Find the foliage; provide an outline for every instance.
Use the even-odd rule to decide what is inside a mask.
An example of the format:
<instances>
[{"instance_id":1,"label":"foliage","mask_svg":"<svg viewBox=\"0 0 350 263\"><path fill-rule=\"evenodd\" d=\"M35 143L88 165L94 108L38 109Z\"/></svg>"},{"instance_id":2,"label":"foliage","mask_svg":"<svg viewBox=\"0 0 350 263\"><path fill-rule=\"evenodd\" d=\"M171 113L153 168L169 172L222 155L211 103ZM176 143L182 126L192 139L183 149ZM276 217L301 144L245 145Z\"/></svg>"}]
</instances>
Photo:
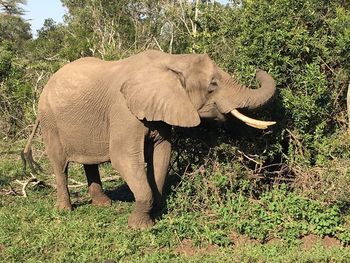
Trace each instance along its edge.
<instances>
[{"instance_id":1,"label":"foliage","mask_svg":"<svg viewBox=\"0 0 350 263\"><path fill-rule=\"evenodd\" d=\"M287 128L298 136L302 147L302 152L294 147L295 139L290 136L287 157L291 161L300 161L312 164L317 162L319 147L335 130L344 124L340 122L340 118L345 111L344 97L350 71L349 65L344 53L350 44L349 32L350 28L349 11L349 6L342 1L313 1L293 1L277 0L275 1L242 1L242 7L231 13L231 18L228 22L234 27L227 32L234 39L235 51L226 58L228 68L236 69L242 74L247 76L252 67L260 67L268 69L276 78L279 89L279 102L275 104L274 117L281 120L282 129L275 132L283 132Z\"/></svg>"},{"instance_id":2,"label":"foliage","mask_svg":"<svg viewBox=\"0 0 350 263\"><path fill-rule=\"evenodd\" d=\"M0 38L0 113L2 117L0 121L0 135L3 136L7 135L14 136L20 129L25 122L22 122L29 105L28 100L29 95L31 92L31 87L25 78L26 70L25 71L26 63L21 57L24 53L25 43L31 38L30 29L30 24L24 20L18 15L22 14L21 8L16 8L18 3L22 3L24 1L1 1L0 6L6 11L0 13L0 29L1 33Z\"/></svg>"},{"instance_id":3,"label":"foliage","mask_svg":"<svg viewBox=\"0 0 350 263\"><path fill-rule=\"evenodd\" d=\"M27 3L27 1L25 0L1 0L0 3L0 5L2 13L8 14L11 15L23 15L24 13L24 9L17 5L21 4L23 5Z\"/></svg>"},{"instance_id":4,"label":"foliage","mask_svg":"<svg viewBox=\"0 0 350 263\"><path fill-rule=\"evenodd\" d=\"M17 133L20 128L25 124L24 120L26 113L30 107L30 101L29 99L32 91L31 87L24 77L26 73L25 68L27 64L24 60L17 59L10 45L5 45L0 48L0 74L1 78L0 87L0 106L1 104L0 112L3 118L0 122L2 136L8 135L13 136Z\"/></svg>"},{"instance_id":5,"label":"foliage","mask_svg":"<svg viewBox=\"0 0 350 263\"><path fill-rule=\"evenodd\" d=\"M25 40L29 40L31 37L30 28L30 24L23 19L23 18L19 16L24 14L23 8L19 7L18 4L24 4L27 2L23 0L1 0L0 3L1 12L0 13L0 32L1 30L0 42L9 41L13 43L19 52L23 47L21 46Z\"/></svg>"},{"instance_id":6,"label":"foliage","mask_svg":"<svg viewBox=\"0 0 350 263\"><path fill-rule=\"evenodd\" d=\"M213 152L209 159L198 169L181 179L181 184L174 190L174 194L169 200L168 207L170 214L177 214L177 220L169 222L166 217L163 223L172 229L181 238L189 238L200 243L206 238L207 243L221 245L228 244L229 229L233 229L252 238L265 242L272 239L279 238L293 243L298 238L310 234L322 236L338 236L346 245L350 241L348 237L350 233L348 228L344 224L343 213L349 213L348 207L348 200L341 203L340 199L335 203L327 204L301 196L297 191L293 191L285 184L277 185L258 192L259 187L258 183L248 179L250 174L237 165L230 166L226 163L221 163L218 158L218 152ZM200 219L193 220L194 215L198 212L207 218L205 224L197 224ZM202 235L207 232L222 233L212 237ZM185 230L182 222L187 222Z\"/></svg>"}]
</instances>

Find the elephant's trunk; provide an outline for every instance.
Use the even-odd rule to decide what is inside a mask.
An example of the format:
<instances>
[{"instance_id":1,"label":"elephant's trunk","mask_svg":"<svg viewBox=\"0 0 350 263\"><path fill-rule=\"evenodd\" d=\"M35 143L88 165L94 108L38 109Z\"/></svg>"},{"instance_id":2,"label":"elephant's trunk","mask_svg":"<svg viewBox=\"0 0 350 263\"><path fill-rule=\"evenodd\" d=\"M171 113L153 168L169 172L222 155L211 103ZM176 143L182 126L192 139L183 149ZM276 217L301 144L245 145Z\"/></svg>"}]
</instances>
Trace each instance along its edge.
<instances>
[{"instance_id":1,"label":"elephant's trunk","mask_svg":"<svg viewBox=\"0 0 350 263\"><path fill-rule=\"evenodd\" d=\"M256 74L256 78L261 86L259 89L251 89L244 86L240 84L239 90L239 94L240 102L237 108L241 108L254 109L259 107L265 104L272 98L275 93L276 89L276 84L273 78L269 74L262 70L257 69Z\"/></svg>"},{"instance_id":2,"label":"elephant's trunk","mask_svg":"<svg viewBox=\"0 0 350 263\"><path fill-rule=\"evenodd\" d=\"M256 77L261 86L259 89L250 89L243 85L239 84L237 80L233 79L226 73L222 71L223 80L225 84L230 89L224 89L219 92L218 97L225 98L227 99L216 100L217 105L221 113L229 113L229 112L239 119L246 123L246 124L256 128L264 129L271 125L275 124L275 122L269 122L256 120L243 115L235 109L242 108L254 109L267 103L273 96L276 90L276 85L274 79L266 72L261 70L257 70Z\"/></svg>"}]
</instances>

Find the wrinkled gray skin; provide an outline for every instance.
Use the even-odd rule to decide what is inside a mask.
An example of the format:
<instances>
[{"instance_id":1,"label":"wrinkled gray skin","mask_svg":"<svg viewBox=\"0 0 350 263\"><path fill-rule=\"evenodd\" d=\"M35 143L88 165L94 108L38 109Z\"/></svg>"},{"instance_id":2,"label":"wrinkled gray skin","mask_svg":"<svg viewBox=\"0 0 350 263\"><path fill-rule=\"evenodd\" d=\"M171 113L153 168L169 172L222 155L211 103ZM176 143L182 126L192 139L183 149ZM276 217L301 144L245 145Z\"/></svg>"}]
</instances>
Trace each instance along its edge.
<instances>
[{"instance_id":1,"label":"wrinkled gray skin","mask_svg":"<svg viewBox=\"0 0 350 263\"><path fill-rule=\"evenodd\" d=\"M129 227L138 228L146 228L154 224L150 214L152 208L157 209L161 199L170 157L171 126L192 127L199 125L201 118L218 118L236 108L255 108L267 102L275 92L275 82L265 71L257 71L257 78L261 85L260 89L249 89L240 84L214 64L207 55L175 55L149 50L120 61L107 62L94 58L83 58L66 65L53 75L41 94L39 102L39 119L42 129L43 140L56 177L57 187L57 205L59 209L72 210L67 183L67 170L69 161L83 164L87 176L89 191L94 205L108 205L111 201L103 192L97 164L109 161L127 183L135 197L135 207L128 220ZM147 162L147 173L144 167Z\"/></svg>"}]
</instances>

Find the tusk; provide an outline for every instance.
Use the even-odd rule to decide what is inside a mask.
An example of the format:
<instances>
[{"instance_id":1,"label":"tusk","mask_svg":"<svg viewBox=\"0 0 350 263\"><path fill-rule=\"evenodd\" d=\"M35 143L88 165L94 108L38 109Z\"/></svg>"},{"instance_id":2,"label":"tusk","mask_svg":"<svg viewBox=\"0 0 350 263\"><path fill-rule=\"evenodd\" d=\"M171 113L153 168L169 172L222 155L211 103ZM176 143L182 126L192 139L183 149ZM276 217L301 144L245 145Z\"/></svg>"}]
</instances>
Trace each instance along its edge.
<instances>
[{"instance_id":1,"label":"tusk","mask_svg":"<svg viewBox=\"0 0 350 263\"><path fill-rule=\"evenodd\" d=\"M260 129L264 129L268 128L268 126L276 124L276 122L274 121L263 121L254 119L246 116L239 112L239 111L235 109L231 111L231 113L232 115L246 123L248 125L255 128Z\"/></svg>"}]
</instances>

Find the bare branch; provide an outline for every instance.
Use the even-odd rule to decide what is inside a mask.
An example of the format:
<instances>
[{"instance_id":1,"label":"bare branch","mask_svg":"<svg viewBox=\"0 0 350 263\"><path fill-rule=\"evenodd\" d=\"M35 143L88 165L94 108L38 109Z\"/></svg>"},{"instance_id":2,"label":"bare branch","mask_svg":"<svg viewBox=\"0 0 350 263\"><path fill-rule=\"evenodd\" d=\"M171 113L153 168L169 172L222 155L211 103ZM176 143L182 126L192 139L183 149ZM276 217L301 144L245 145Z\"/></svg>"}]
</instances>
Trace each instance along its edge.
<instances>
[{"instance_id":1,"label":"bare branch","mask_svg":"<svg viewBox=\"0 0 350 263\"><path fill-rule=\"evenodd\" d=\"M159 44L156 38L154 36L153 39L155 42L160 51L164 51L163 50Z\"/></svg>"}]
</instances>

